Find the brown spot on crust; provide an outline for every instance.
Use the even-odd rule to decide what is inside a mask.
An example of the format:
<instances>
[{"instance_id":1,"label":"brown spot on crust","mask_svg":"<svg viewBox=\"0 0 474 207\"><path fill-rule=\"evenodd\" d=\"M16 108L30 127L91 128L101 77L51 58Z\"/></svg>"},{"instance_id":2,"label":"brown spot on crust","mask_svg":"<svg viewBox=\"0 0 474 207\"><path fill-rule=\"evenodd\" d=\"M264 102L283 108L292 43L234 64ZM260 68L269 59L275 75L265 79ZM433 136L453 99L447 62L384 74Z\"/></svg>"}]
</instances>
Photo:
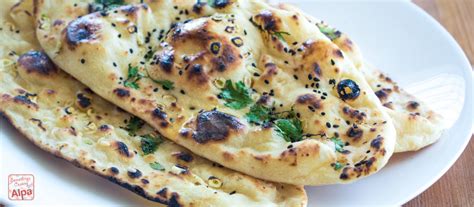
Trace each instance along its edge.
<instances>
[{"instance_id":1,"label":"brown spot on crust","mask_svg":"<svg viewBox=\"0 0 474 207\"><path fill-rule=\"evenodd\" d=\"M376 91L375 94L379 99L379 100L383 102L384 101L387 99L389 95L392 91L391 89L387 88L383 88L383 89Z\"/></svg>"},{"instance_id":2,"label":"brown spot on crust","mask_svg":"<svg viewBox=\"0 0 474 207\"><path fill-rule=\"evenodd\" d=\"M234 154L230 153L232 152L227 152L227 151L223 153L223 156L225 160L233 160L235 158Z\"/></svg>"},{"instance_id":3,"label":"brown spot on crust","mask_svg":"<svg viewBox=\"0 0 474 207\"><path fill-rule=\"evenodd\" d=\"M393 103L391 102L386 102L388 103L384 103L383 106L387 108L393 109Z\"/></svg>"},{"instance_id":4,"label":"brown spot on crust","mask_svg":"<svg viewBox=\"0 0 474 207\"><path fill-rule=\"evenodd\" d=\"M90 106L91 104L91 99L85 96L84 94L81 93L77 94L78 101L77 99L77 101L78 105L82 108L86 108Z\"/></svg>"},{"instance_id":5,"label":"brown spot on crust","mask_svg":"<svg viewBox=\"0 0 474 207\"><path fill-rule=\"evenodd\" d=\"M18 95L13 98L14 103L26 105L29 109L29 107L34 107L32 108L38 109L38 105L30 100L28 97L29 96L23 95Z\"/></svg>"},{"instance_id":6,"label":"brown spot on crust","mask_svg":"<svg viewBox=\"0 0 474 207\"><path fill-rule=\"evenodd\" d=\"M213 7L220 9L224 8L229 5L232 4L231 0L214 0L213 3L214 1Z\"/></svg>"},{"instance_id":7,"label":"brown spot on crust","mask_svg":"<svg viewBox=\"0 0 474 207\"><path fill-rule=\"evenodd\" d=\"M202 144L206 143L210 141L217 141L226 139L230 135L231 131L235 132L244 128L244 125L239 122L238 118L228 114L222 112L216 111L207 111L199 114L197 118L197 127L195 131L192 136L195 141Z\"/></svg>"},{"instance_id":8,"label":"brown spot on crust","mask_svg":"<svg viewBox=\"0 0 474 207\"><path fill-rule=\"evenodd\" d=\"M321 77L322 73L321 69L318 63L314 63L313 66L314 69L313 70L317 77Z\"/></svg>"},{"instance_id":9,"label":"brown spot on crust","mask_svg":"<svg viewBox=\"0 0 474 207\"><path fill-rule=\"evenodd\" d=\"M373 140L372 139L370 146L377 150L378 150L382 147L384 138L379 135Z\"/></svg>"},{"instance_id":10,"label":"brown spot on crust","mask_svg":"<svg viewBox=\"0 0 474 207\"><path fill-rule=\"evenodd\" d=\"M277 31L278 29L277 21L274 17L272 12L268 10L264 10L262 11L254 17L255 22L260 23L260 25L263 30L270 31Z\"/></svg>"},{"instance_id":11,"label":"brown spot on crust","mask_svg":"<svg viewBox=\"0 0 474 207\"><path fill-rule=\"evenodd\" d=\"M354 139L354 141L355 141L359 140L362 136L363 134L363 130L354 125L355 126L353 126L347 130L346 135L349 137Z\"/></svg>"},{"instance_id":12,"label":"brown spot on crust","mask_svg":"<svg viewBox=\"0 0 474 207\"><path fill-rule=\"evenodd\" d=\"M136 171L128 171L127 174L130 178L138 178L142 176L142 174L140 170L136 169L134 170Z\"/></svg>"},{"instance_id":13,"label":"brown spot on crust","mask_svg":"<svg viewBox=\"0 0 474 207\"><path fill-rule=\"evenodd\" d=\"M172 70L174 62L174 51L172 50L166 50L158 55L158 59L156 60L156 64L159 64L162 69L163 70L167 73L170 73Z\"/></svg>"},{"instance_id":14,"label":"brown spot on crust","mask_svg":"<svg viewBox=\"0 0 474 207\"><path fill-rule=\"evenodd\" d=\"M173 155L176 156L177 159L187 162L190 162L194 160L192 159L194 159L192 155L186 152L180 152Z\"/></svg>"},{"instance_id":15,"label":"brown spot on crust","mask_svg":"<svg viewBox=\"0 0 474 207\"><path fill-rule=\"evenodd\" d=\"M409 101L407 104L407 109L410 111L418 110L416 109L418 108L420 104L418 102L414 101Z\"/></svg>"},{"instance_id":16,"label":"brown spot on crust","mask_svg":"<svg viewBox=\"0 0 474 207\"><path fill-rule=\"evenodd\" d=\"M333 53L336 57L343 58L343 54L341 50L339 49L333 51L335 52Z\"/></svg>"},{"instance_id":17,"label":"brown spot on crust","mask_svg":"<svg viewBox=\"0 0 474 207\"><path fill-rule=\"evenodd\" d=\"M47 76L58 73L58 70L54 64L51 60L44 52L38 51L29 51L19 57L18 62L21 67L22 68L26 69L27 74L28 73L37 73L41 75Z\"/></svg>"},{"instance_id":18,"label":"brown spot on crust","mask_svg":"<svg viewBox=\"0 0 474 207\"><path fill-rule=\"evenodd\" d=\"M119 169L115 167L111 167L110 169L109 167L110 172L113 172L111 173L115 175L119 174Z\"/></svg>"},{"instance_id":19,"label":"brown spot on crust","mask_svg":"<svg viewBox=\"0 0 474 207\"><path fill-rule=\"evenodd\" d=\"M98 33L102 26L97 22L94 21L97 15L88 15L79 18L71 22L66 28L66 40L71 49L74 49L77 45L93 41L99 39L100 37Z\"/></svg>"},{"instance_id":20,"label":"brown spot on crust","mask_svg":"<svg viewBox=\"0 0 474 207\"><path fill-rule=\"evenodd\" d=\"M194 64L189 70L188 74L188 78L189 80L193 80L198 83L200 84L198 85L204 84L208 82L208 77L205 73L203 68L202 65L198 64Z\"/></svg>"},{"instance_id":21,"label":"brown spot on crust","mask_svg":"<svg viewBox=\"0 0 474 207\"><path fill-rule=\"evenodd\" d=\"M130 91L126 89L122 88L117 88L113 90L113 93L122 98L127 97L131 96L130 95Z\"/></svg>"},{"instance_id":22,"label":"brown spot on crust","mask_svg":"<svg viewBox=\"0 0 474 207\"><path fill-rule=\"evenodd\" d=\"M366 115L364 112L360 112L359 110L352 109L346 106L344 107L343 108L343 113L353 119L355 118L356 119L359 121L363 121L365 119Z\"/></svg>"},{"instance_id":23,"label":"brown spot on crust","mask_svg":"<svg viewBox=\"0 0 474 207\"><path fill-rule=\"evenodd\" d=\"M152 117L157 118L163 120L165 120L167 118L167 114L160 109L161 108L157 108L153 110L152 113Z\"/></svg>"},{"instance_id":24,"label":"brown spot on crust","mask_svg":"<svg viewBox=\"0 0 474 207\"><path fill-rule=\"evenodd\" d=\"M115 141L116 149L119 153L119 154L123 156L128 157L128 158L133 156L134 155L130 153L128 147L125 143L118 141L116 143Z\"/></svg>"},{"instance_id":25,"label":"brown spot on crust","mask_svg":"<svg viewBox=\"0 0 474 207\"><path fill-rule=\"evenodd\" d=\"M320 99L319 99L313 94L306 94L298 96L297 101L297 103L302 104L308 105L313 107L314 109L318 109L322 108L322 104Z\"/></svg>"},{"instance_id":26,"label":"brown spot on crust","mask_svg":"<svg viewBox=\"0 0 474 207\"><path fill-rule=\"evenodd\" d=\"M265 94L261 96L257 101L258 104L262 105L266 105L270 103L270 101L271 97L269 95Z\"/></svg>"}]
</instances>

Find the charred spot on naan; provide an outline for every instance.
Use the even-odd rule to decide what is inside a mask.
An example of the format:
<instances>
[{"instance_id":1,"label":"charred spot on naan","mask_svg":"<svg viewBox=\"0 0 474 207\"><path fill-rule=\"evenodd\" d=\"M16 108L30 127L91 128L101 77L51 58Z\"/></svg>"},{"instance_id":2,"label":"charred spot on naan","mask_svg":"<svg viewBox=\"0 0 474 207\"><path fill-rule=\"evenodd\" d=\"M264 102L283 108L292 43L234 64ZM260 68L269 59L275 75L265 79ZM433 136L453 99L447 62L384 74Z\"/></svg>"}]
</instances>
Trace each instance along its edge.
<instances>
[{"instance_id":1,"label":"charred spot on naan","mask_svg":"<svg viewBox=\"0 0 474 207\"><path fill-rule=\"evenodd\" d=\"M307 105L310 109L312 111L318 110L323 108L323 104L321 99L316 97L316 95L312 94L305 94L297 97L296 103L299 104L303 105Z\"/></svg>"},{"instance_id":2,"label":"charred spot on naan","mask_svg":"<svg viewBox=\"0 0 474 207\"><path fill-rule=\"evenodd\" d=\"M65 35L66 41L70 49L73 50L79 45L85 43L91 43L100 39L101 38L100 31L102 29L102 25L98 22L100 15L98 14L94 15L87 15L79 18L69 23L69 24L65 29Z\"/></svg>"},{"instance_id":3,"label":"charred spot on naan","mask_svg":"<svg viewBox=\"0 0 474 207\"><path fill-rule=\"evenodd\" d=\"M128 89L122 88L117 88L113 90L113 93L119 97L120 98L125 98L130 97L130 91Z\"/></svg>"},{"instance_id":4,"label":"charred spot on naan","mask_svg":"<svg viewBox=\"0 0 474 207\"><path fill-rule=\"evenodd\" d=\"M57 68L52 61L44 52L40 51L30 51L21 55L18 60L19 68L19 69L24 70L25 70L27 74L37 74L41 76L42 77L46 77L54 75L58 73L58 69Z\"/></svg>"},{"instance_id":5,"label":"charred spot on naan","mask_svg":"<svg viewBox=\"0 0 474 207\"><path fill-rule=\"evenodd\" d=\"M184 62L191 64L201 64L205 70L205 73L223 72L233 70L241 63L240 52L238 48L241 45L236 45L235 38L237 38L215 30L221 26L217 24L229 24L228 21L221 21L217 22L213 21L212 18L202 18L184 22L185 23L178 23L172 30L167 38L169 43L175 51L179 51L191 58Z\"/></svg>"},{"instance_id":6,"label":"charred spot on naan","mask_svg":"<svg viewBox=\"0 0 474 207\"><path fill-rule=\"evenodd\" d=\"M196 129L192 136L195 141L201 144L207 143L211 141L219 141L224 140L230 137L232 133L236 133L244 129L245 125L239 122L239 119L231 115L215 110L213 111L207 111L203 112L198 115L196 125Z\"/></svg>"},{"instance_id":7,"label":"charred spot on naan","mask_svg":"<svg viewBox=\"0 0 474 207\"><path fill-rule=\"evenodd\" d=\"M120 141L116 141L115 143L114 141L114 146L118 153L122 156L127 157L125 158L130 158L134 156L135 155L131 152L130 152L128 147L125 143Z\"/></svg>"}]
</instances>

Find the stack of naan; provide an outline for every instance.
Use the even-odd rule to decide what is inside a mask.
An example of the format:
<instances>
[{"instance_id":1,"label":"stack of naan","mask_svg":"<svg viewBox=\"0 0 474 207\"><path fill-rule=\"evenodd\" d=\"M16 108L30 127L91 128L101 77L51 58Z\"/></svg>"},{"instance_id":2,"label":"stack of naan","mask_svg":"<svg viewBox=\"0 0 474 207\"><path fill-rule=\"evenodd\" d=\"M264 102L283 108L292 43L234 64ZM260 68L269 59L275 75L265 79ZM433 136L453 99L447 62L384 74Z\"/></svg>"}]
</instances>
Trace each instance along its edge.
<instances>
[{"instance_id":1,"label":"stack of naan","mask_svg":"<svg viewBox=\"0 0 474 207\"><path fill-rule=\"evenodd\" d=\"M444 127L441 117L416 98L406 92L388 77L365 62L357 46L345 34L289 5L272 6L258 0L126 0L22 0L1 1L0 50L0 110L7 119L37 146L116 183L150 200L170 206L306 206L307 198L303 186L348 183L375 173L385 165L394 152L414 151L431 144L440 137Z\"/></svg>"}]
</instances>

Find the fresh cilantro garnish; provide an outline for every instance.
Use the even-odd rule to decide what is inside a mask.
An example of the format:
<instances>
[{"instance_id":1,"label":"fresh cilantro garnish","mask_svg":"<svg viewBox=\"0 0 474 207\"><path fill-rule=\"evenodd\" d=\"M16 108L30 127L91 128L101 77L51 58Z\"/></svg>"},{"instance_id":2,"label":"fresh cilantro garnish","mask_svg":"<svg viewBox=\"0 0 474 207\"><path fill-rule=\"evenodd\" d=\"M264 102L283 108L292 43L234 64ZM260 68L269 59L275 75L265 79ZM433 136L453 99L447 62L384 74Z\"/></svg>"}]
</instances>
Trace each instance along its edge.
<instances>
[{"instance_id":1,"label":"fresh cilantro garnish","mask_svg":"<svg viewBox=\"0 0 474 207\"><path fill-rule=\"evenodd\" d=\"M294 142L301 141L303 138L302 122L299 119L295 118L290 118L288 119L279 119L275 121L275 130L288 142Z\"/></svg>"},{"instance_id":2,"label":"fresh cilantro garnish","mask_svg":"<svg viewBox=\"0 0 474 207\"><path fill-rule=\"evenodd\" d=\"M340 139L336 137L330 138L330 139L333 143L334 141L335 146L335 150L338 152L343 152L344 142Z\"/></svg>"},{"instance_id":3,"label":"fresh cilantro garnish","mask_svg":"<svg viewBox=\"0 0 474 207\"><path fill-rule=\"evenodd\" d=\"M135 136L137 131L141 129L141 127L145 124L144 121L137 117L133 116L134 117L131 117L127 124L126 128L125 128L129 133L130 136Z\"/></svg>"},{"instance_id":4,"label":"fresh cilantro garnish","mask_svg":"<svg viewBox=\"0 0 474 207\"><path fill-rule=\"evenodd\" d=\"M344 165L343 164L339 162L334 162L336 163L332 163L334 164L332 165L334 169L334 170L338 170L342 169Z\"/></svg>"},{"instance_id":5,"label":"fresh cilantro garnish","mask_svg":"<svg viewBox=\"0 0 474 207\"><path fill-rule=\"evenodd\" d=\"M247 119L249 123L261 124L266 122L270 121L272 117L272 113L271 109L261 104L255 104L250 107L250 111L246 114Z\"/></svg>"},{"instance_id":6,"label":"fresh cilantro garnish","mask_svg":"<svg viewBox=\"0 0 474 207\"><path fill-rule=\"evenodd\" d=\"M317 25L321 32L325 35L332 41L340 37L342 33L333 28L330 28L329 26L321 24L317 24Z\"/></svg>"},{"instance_id":7,"label":"fresh cilantro garnish","mask_svg":"<svg viewBox=\"0 0 474 207\"><path fill-rule=\"evenodd\" d=\"M272 35L276 36L276 37L282 41L286 42L285 41L285 40L283 36L284 35L289 35L287 36L291 35L290 33L282 31L273 31Z\"/></svg>"},{"instance_id":8,"label":"fresh cilantro garnish","mask_svg":"<svg viewBox=\"0 0 474 207\"><path fill-rule=\"evenodd\" d=\"M227 80L222 91L219 95L219 97L226 101L225 106L229 107L233 109L240 109L244 108L250 104L251 102L252 104L252 99L250 96L250 90L245 86L244 82L240 81L235 84L235 88L231 80Z\"/></svg>"},{"instance_id":9,"label":"fresh cilantro garnish","mask_svg":"<svg viewBox=\"0 0 474 207\"><path fill-rule=\"evenodd\" d=\"M165 171L165 169L161 164L157 162L152 162L154 163L149 163L150 167L155 170L164 171Z\"/></svg>"},{"instance_id":10,"label":"fresh cilantro garnish","mask_svg":"<svg viewBox=\"0 0 474 207\"><path fill-rule=\"evenodd\" d=\"M99 11L103 11L113 9L120 6L125 4L124 0L96 0L94 1L96 2L91 4L93 12Z\"/></svg>"},{"instance_id":11,"label":"fresh cilantro garnish","mask_svg":"<svg viewBox=\"0 0 474 207\"><path fill-rule=\"evenodd\" d=\"M123 82L125 87L127 87L135 89L139 89L139 86L137 82L145 76L143 74L139 72L138 67L139 66L132 67L130 63L128 66L128 74L127 79Z\"/></svg>"},{"instance_id":12,"label":"fresh cilantro garnish","mask_svg":"<svg viewBox=\"0 0 474 207\"><path fill-rule=\"evenodd\" d=\"M165 90L170 90L174 89L174 83L172 81L166 80L156 80L152 79L155 83L160 84L163 88Z\"/></svg>"},{"instance_id":13,"label":"fresh cilantro garnish","mask_svg":"<svg viewBox=\"0 0 474 207\"><path fill-rule=\"evenodd\" d=\"M145 156L146 155L147 155L155 152L158 147L164 140L159 136L154 136L150 134L145 135L141 136L141 148Z\"/></svg>"}]
</instances>

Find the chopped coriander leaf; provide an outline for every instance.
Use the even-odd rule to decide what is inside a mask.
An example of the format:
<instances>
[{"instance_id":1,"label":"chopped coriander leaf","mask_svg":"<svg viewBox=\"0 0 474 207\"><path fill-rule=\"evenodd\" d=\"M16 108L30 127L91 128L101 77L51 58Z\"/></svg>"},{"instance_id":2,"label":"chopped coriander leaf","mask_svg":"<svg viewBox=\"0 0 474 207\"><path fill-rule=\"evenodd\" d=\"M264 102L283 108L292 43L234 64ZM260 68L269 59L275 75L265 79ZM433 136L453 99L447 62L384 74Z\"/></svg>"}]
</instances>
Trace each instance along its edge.
<instances>
[{"instance_id":1,"label":"chopped coriander leaf","mask_svg":"<svg viewBox=\"0 0 474 207\"><path fill-rule=\"evenodd\" d=\"M332 165L334 169L334 170L338 170L342 169L344 165L343 164L339 162L334 162L336 163L332 163L334 164Z\"/></svg>"},{"instance_id":2,"label":"chopped coriander leaf","mask_svg":"<svg viewBox=\"0 0 474 207\"><path fill-rule=\"evenodd\" d=\"M127 78L124 82L124 86L127 87L135 89L139 89L139 86L137 82L143 78L144 76L143 74L139 72L138 67L139 66L132 67L131 64L129 64L128 69L128 74Z\"/></svg>"},{"instance_id":3,"label":"chopped coriander leaf","mask_svg":"<svg viewBox=\"0 0 474 207\"><path fill-rule=\"evenodd\" d=\"M275 121L275 130L288 142L294 142L301 141L303 138L302 122L299 119L295 118L291 118L289 119L279 119Z\"/></svg>"},{"instance_id":4,"label":"chopped coriander leaf","mask_svg":"<svg viewBox=\"0 0 474 207\"><path fill-rule=\"evenodd\" d=\"M165 90L170 90L174 89L174 83L172 81L166 80L156 80L152 79L155 83L160 84L163 88Z\"/></svg>"},{"instance_id":5,"label":"chopped coriander leaf","mask_svg":"<svg viewBox=\"0 0 474 207\"><path fill-rule=\"evenodd\" d=\"M126 128L125 128L129 133L130 136L135 136L137 131L141 129L141 127L145 124L144 121L137 117L133 116L134 117L131 117L127 124Z\"/></svg>"},{"instance_id":6,"label":"chopped coriander leaf","mask_svg":"<svg viewBox=\"0 0 474 207\"><path fill-rule=\"evenodd\" d=\"M250 111L246 114L246 117L249 123L253 123L260 124L267 122L269 122L272 118L272 114L273 116L271 109L261 104L255 104L250 107Z\"/></svg>"},{"instance_id":7,"label":"chopped coriander leaf","mask_svg":"<svg viewBox=\"0 0 474 207\"><path fill-rule=\"evenodd\" d=\"M96 12L97 11L103 11L113 9L120 6L125 4L124 0L95 0L95 2L90 4L92 9L92 11Z\"/></svg>"},{"instance_id":8,"label":"chopped coriander leaf","mask_svg":"<svg viewBox=\"0 0 474 207\"><path fill-rule=\"evenodd\" d=\"M151 154L155 152L158 147L164 140L159 136L154 136L150 134L145 135L141 136L141 148L145 156L146 155Z\"/></svg>"},{"instance_id":9,"label":"chopped coriander leaf","mask_svg":"<svg viewBox=\"0 0 474 207\"><path fill-rule=\"evenodd\" d=\"M280 39L281 41L285 41L285 40L283 36L284 35L291 35L290 33L282 31L275 31L271 34L273 35Z\"/></svg>"},{"instance_id":10,"label":"chopped coriander leaf","mask_svg":"<svg viewBox=\"0 0 474 207\"><path fill-rule=\"evenodd\" d=\"M333 28L330 28L329 26L321 24L317 24L317 25L321 32L325 35L332 41L340 37L342 33Z\"/></svg>"},{"instance_id":11,"label":"chopped coriander leaf","mask_svg":"<svg viewBox=\"0 0 474 207\"><path fill-rule=\"evenodd\" d=\"M336 137L330 138L330 139L333 143L334 141L335 146L335 150L338 152L343 152L344 142L340 139Z\"/></svg>"},{"instance_id":12,"label":"chopped coriander leaf","mask_svg":"<svg viewBox=\"0 0 474 207\"><path fill-rule=\"evenodd\" d=\"M252 104L252 99L250 95L250 90L245 85L242 81L237 82L234 88L234 85L231 80L227 80L222 91L219 95L222 99L226 101L225 106L229 107L233 109L240 109L244 108L250 104L251 102Z\"/></svg>"},{"instance_id":13,"label":"chopped coriander leaf","mask_svg":"<svg viewBox=\"0 0 474 207\"><path fill-rule=\"evenodd\" d=\"M165 169L161 164L157 162L152 162L154 163L149 163L150 167L155 170L164 171L165 171Z\"/></svg>"}]
</instances>

